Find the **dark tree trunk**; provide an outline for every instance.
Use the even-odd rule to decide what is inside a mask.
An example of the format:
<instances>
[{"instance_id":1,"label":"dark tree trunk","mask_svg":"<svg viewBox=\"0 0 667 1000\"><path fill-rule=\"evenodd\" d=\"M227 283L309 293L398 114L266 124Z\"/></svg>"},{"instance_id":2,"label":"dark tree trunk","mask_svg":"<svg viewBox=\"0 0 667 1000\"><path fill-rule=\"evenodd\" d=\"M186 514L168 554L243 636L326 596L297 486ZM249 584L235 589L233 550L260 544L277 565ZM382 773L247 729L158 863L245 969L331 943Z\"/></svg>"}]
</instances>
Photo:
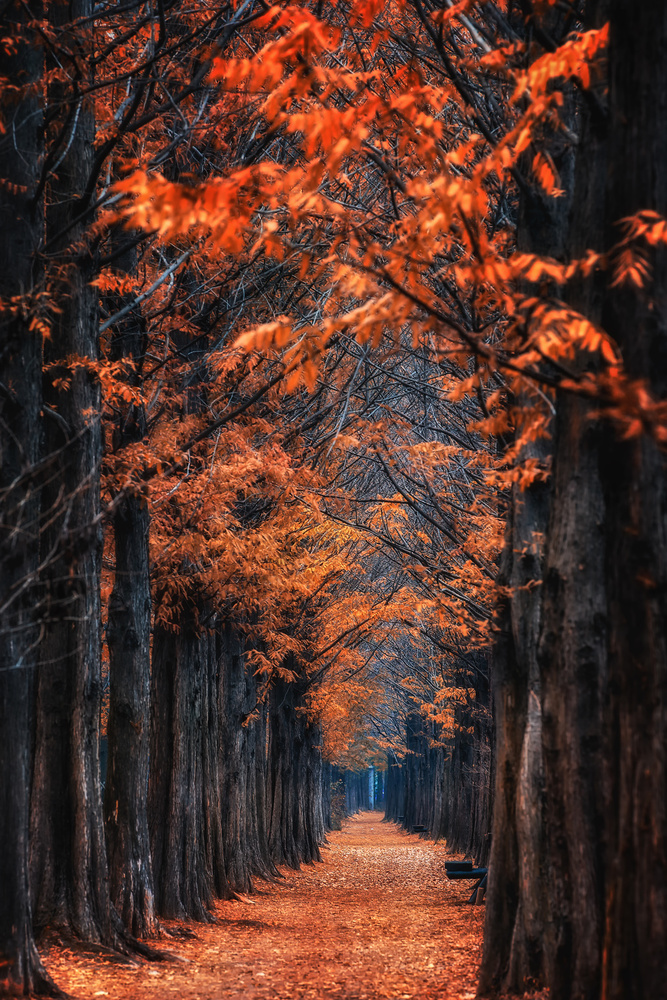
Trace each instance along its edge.
<instances>
[{"instance_id":1,"label":"dark tree trunk","mask_svg":"<svg viewBox=\"0 0 667 1000\"><path fill-rule=\"evenodd\" d=\"M487 675L478 678L476 684L476 697L473 709L472 723L474 731L473 759L471 781L474 787L473 812L471 823L471 838L465 853L471 854L479 866L488 866L491 842L491 829L493 773L492 751L493 743L493 727L490 706L490 694ZM484 666L488 671L489 665L485 660Z\"/></svg>"},{"instance_id":2,"label":"dark tree trunk","mask_svg":"<svg viewBox=\"0 0 667 1000\"><path fill-rule=\"evenodd\" d=\"M220 662L221 708L220 772L223 790L223 808L222 821L228 884L233 891L248 892L253 890L252 877L272 878L278 873L271 858L268 840L266 796L267 792L267 736L268 714L266 705L258 703L257 682L245 658L245 644L242 637L228 624L220 632L221 658Z\"/></svg>"},{"instance_id":3,"label":"dark tree trunk","mask_svg":"<svg viewBox=\"0 0 667 1000\"><path fill-rule=\"evenodd\" d=\"M405 774L402 765L393 755L389 755L387 765L386 797L385 808L385 819L392 821L397 821L404 816L405 800Z\"/></svg>"},{"instance_id":4,"label":"dark tree trunk","mask_svg":"<svg viewBox=\"0 0 667 1000\"><path fill-rule=\"evenodd\" d=\"M643 1000L665 996L665 944L667 932L667 465L665 450L646 434L621 442L611 429L605 446L604 482L607 505L606 563L609 622L609 702L605 720L606 797L604 819L607 844L604 925L602 947L602 994L606 1000ZM667 6L658 3L636 4L610 0L610 161L607 214L610 242L619 240L618 221L645 208L667 216ZM629 283L608 289L604 309L605 327L619 344L629 376L644 381L657 400L667 399L667 255L663 244L652 257L653 273L643 290Z\"/></svg>"},{"instance_id":5,"label":"dark tree trunk","mask_svg":"<svg viewBox=\"0 0 667 1000\"><path fill-rule=\"evenodd\" d=\"M300 766L294 776L296 783L295 794L298 804L298 821L301 849L301 860L306 863L321 861L320 846L324 839L325 833L322 818L321 741L321 731L319 725L309 720L306 710L297 713L297 745L299 749Z\"/></svg>"},{"instance_id":6,"label":"dark tree trunk","mask_svg":"<svg viewBox=\"0 0 667 1000\"><path fill-rule=\"evenodd\" d=\"M246 862L251 874L267 879L273 879L278 873L270 855L267 836L266 795L267 705L257 705L258 694L256 680L247 663L245 667L246 695L248 710L252 711L252 716L243 722L245 733L245 764L247 772L246 787L246 798L244 816Z\"/></svg>"},{"instance_id":7,"label":"dark tree trunk","mask_svg":"<svg viewBox=\"0 0 667 1000\"><path fill-rule=\"evenodd\" d=\"M207 869L211 874L213 892L219 898L227 898L229 894L229 885L227 880L224 847L223 818L224 812L223 783L220 766L221 720L221 682L222 674L218 630L211 634L206 646L204 712L202 721L203 731L202 752L203 756L202 773L204 796L203 806L204 848ZM212 630L215 626L215 619L208 623Z\"/></svg>"},{"instance_id":8,"label":"dark tree trunk","mask_svg":"<svg viewBox=\"0 0 667 1000\"><path fill-rule=\"evenodd\" d=\"M39 635L38 591L34 579L39 563L39 504L35 470L39 459L39 418L41 406L41 334L31 329L22 310L13 311L4 306L0 324L0 566L0 818L0 996L58 993L42 967L33 938L28 865L30 746L33 721L32 688ZM10 2L0 16L0 33L15 40L15 49L0 48L0 75L31 90L12 106L5 98L1 113L7 129L0 139L0 297L4 304L38 289L40 275L35 259L44 235L43 203L33 203L43 149L43 121L39 90L43 69L43 53L38 38L25 22L41 16L40 10Z\"/></svg>"},{"instance_id":9,"label":"dark tree trunk","mask_svg":"<svg viewBox=\"0 0 667 1000\"><path fill-rule=\"evenodd\" d=\"M150 518L147 499L137 484L121 498L114 499L113 526L115 553L114 585L108 608L107 642L109 653L110 692L108 726L108 761L104 804L111 899L125 927L135 937L149 937L157 932L147 813L150 709L150 648L151 602L149 559ZM140 319L131 316L118 323L112 339L112 360L128 357L134 361L139 379L145 350L145 336ZM143 408L130 404L120 411L113 441L114 453L145 437L146 422ZM131 274L136 268L136 253L133 247L118 260L117 267L123 275ZM125 305L124 297L114 296L109 304L112 311Z\"/></svg>"},{"instance_id":10,"label":"dark tree trunk","mask_svg":"<svg viewBox=\"0 0 667 1000\"><path fill-rule=\"evenodd\" d=\"M213 850L219 843L214 818L207 802L208 789L204 783L215 765L209 756L212 749L205 728L218 710L212 702L218 688L209 675L217 659L212 653L216 638L197 626L192 614L182 614L180 631L176 632L157 624L154 630L151 688L151 766L149 784L149 820L157 914L169 918L209 921L216 883Z\"/></svg>"},{"instance_id":11,"label":"dark tree trunk","mask_svg":"<svg viewBox=\"0 0 667 1000\"><path fill-rule=\"evenodd\" d=\"M301 862L309 863L320 859L319 844L324 835L323 823L320 818L322 786L319 772L321 756L319 728L309 721L304 698L305 687L302 683L277 680L270 691L269 714L270 735L268 767L269 846L274 863L298 868Z\"/></svg>"},{"instance_id":12,"label":"dark tree trunk","mask_svg":"<svg viewBox=\"0 0 667 1000\"><path fill-rule=\"evenodd\" d=\"M293 868L299 868L298 850L294 838L293 823L294 805L292 800L293 744L292 722L294 717L294 685L278 680L271 687L269 706L269 755L268 778L269 828L269 846L273 860L278 865L285 864Z\"/></svg>"},{"instance_id":13,"label":"dark tree trunk","mask_svg":"<svg viewBox=\"0 0 667 1000\"><path fill-rule=\"evenodd\" d=\"M111 899L125 927L135 937L147 937L157 933L147 811L150 707L150 593L148 537L150 519L145 498L129 494L117 505L114 513L115 565L114 585L109 604L107 635L110 667L110 698L108 728L108 760L104 802L108 851Z\"/></svg>"},{"instance_id":14,"label":"dark tree trunk","mask_svg":"<svg viewBox=\"0 0 667 1000\"><path fill-rule=\"evenodd\" d=\"M254 767L250 772L249 759L254 732L248 719L255 706L254 686L249 684L246 672L243 639L227 625L221 632L220 768L221 772L223 812L222 822L227 880L232 890L244 893L252 891L251 876L253 872L248 841L249 807L255 795Z\"/></svg>"},{"instance_id":15,"label":"dark tree trunk","mask_svg":"<svg viewBox=\"0 0 667 1000\"><path fill-rule=\"evenodd\" d=\"M603 778L602 712L606 694L606 623L604 544L605 504L600 480L599 457L601 430L589 401L559 392L554 447L553 491L544 574L542 628L539 646L548 855L545 881L549 889L549 921L554 933L549 939L549 982L554 1000L582 1000L599 996L601 951L604 917L602 880ZM590 102L581 102L579 144L573 187L568 253L576 258L588 248L602 250L606 167L606 119ZM601 300L599 283L586 281L569 289L569 303L599 324ZM604 22L603 5L597 3L597 23ZM591 361L585 356L573 363L582 368ZM594 4L589 4L589 15L595 19Z\"/></svg>"},{"instance_id":16,"label":"dark tree trunk","mask_svg":"<svg viewBox=\"0 0 667 1000\"><path fill-rule=\"evenodd\" d=\"M259 857L258 873L264 878L271 879L279 874L271 856L268 837L268 760L269 738L269 711L266 699L258 706L255 727L254 774L257 849Z\"/></svg>"},{"instance_id":17,"label":"dark tree trunk","mask_svg":"<svg viewBox=\"0 0 667 1000\"><path fill-rule=\"evenodd\" d=\"M505 546L498 582L510 589L510 596L499 603L496 620L497 637L492 659L492 681L495 736L495 782L484 943L479 989L479 995L510 991L521 992L531 985L544 985L549 977L550 915L547 893L547 854L542 737L542 700L538 647L542 616L542 583L544 568L544 545L550 514L550 485L537 481L521 492L515 485L510 498ZM550 199L531 180L525 183L521 194L517 236L518 250L563 259L568 257L570 215L575 159L570 145L558 134L549 137L549 151L557 167L565 196ZM521 459L534 458L547 470L552 446L542 440L525 445ZM550 38L560 39L571 15L548 11L543 26ZM565 111L572 130L575 126L574 99L569 95ZM534 406L536 400L527 393L525 398L512 400L515 407Z\"/></svg>"},{"instance_id":18,"label":"dark tree trunk","mask_svg":"<svg viewBox=\"0 0 667 1000\"><path fill-rule=\"evenodd\" d=\"M48 188L47 233L51 255L58 255L59 267L53 278L61 311L54 320L51 339L45 343L45 360L52 366L45 376L43 446L48 467L43 494L42 558L51 560L44 574L49 604L43 633L37 689L37 730L31 806L31 864L34 916L38 927L50 926L88 941L119 944L109 896L100 786L99 741L101 690L100 606L101 536L99 484L101 456L100 387L95 372L87 366L98 361L97 291L88 284L93 275L82 226L74 221L80 212L78 199L88 180L94 148L94 122L89 104L78 100L73 83L58 80L49 86L48 105L63 110L56 127L62 130L64 146L56 174L51 175ZM73 20L91 15L91 0L77 0L69 6L52 5L47 8L62 49L71 48L74 60L80 58L76 33L68 29ZM85 359L72 370L70 358Z\"/></svg>"},{"instance_id":19,"label":"dark tree trunk","mask_svg":"<svg viewBox=\"0 0 667 1000\"><path fill-rule=\"evenodd\" d=\"M313 860L322 860L319 848L326 838L326 828L324 812L325 777L322 754L322 734L321 725L312 722L307 729L307 771L308 807L307 812L309 819L308 827L310 844L310 852Z\"/></svg>"},{"instance_id":20,"label":"dark tree trunk","mask_svg":"<svg viewBox=\"0 0 667 1000\"><path fill-rule=\"evenodd\" d=\"M333 769L331 764L328 760L323 760L322 765L322 811L324 827L325 832L333 829L332 822L332 797Z\"/></svg>"},{"instance_id":21,"label":"dark tree trunk","mask_svg":"<svg viewBox=\"0 0 667 1000\"><path fill-rule=\"evenodd\" d=\"M512 588L511 595L499 603L497 632L491 665L495 732L495 784L483 959L479 988L480 994L523 989L545 978L546 899L543 868L545 851L542 788L541 724L537 644L540 619L540 590L533 584L541 578L541 552L533 538L543 535L548 511L548 489L538 484L521 496L513 496L500 579Z\"/></svg>"}]
</instances>

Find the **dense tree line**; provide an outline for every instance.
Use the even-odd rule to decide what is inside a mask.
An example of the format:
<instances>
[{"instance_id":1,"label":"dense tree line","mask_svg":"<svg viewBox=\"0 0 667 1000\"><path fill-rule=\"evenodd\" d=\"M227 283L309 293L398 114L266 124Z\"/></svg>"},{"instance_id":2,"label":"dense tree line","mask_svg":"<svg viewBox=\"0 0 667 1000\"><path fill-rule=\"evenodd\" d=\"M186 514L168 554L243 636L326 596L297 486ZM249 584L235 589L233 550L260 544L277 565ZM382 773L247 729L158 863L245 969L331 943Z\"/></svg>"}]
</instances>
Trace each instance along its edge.
<instances>
[{"instance_id":1,"label":"dense tree line","mask_svg":"<svg viewBox=\"0 0 667 1000\"><path fill-rule=\"evenodd\" d=\"M386 815L427 831L490 865L481 994L548 985L555 1000L662 996L661 944L667 935L664 592L664 297L665 185L664 58L667 19L658 4L630 8L621 0L441 3L419 0L336 5L180 4L7 3L0 10L1 401L0 532L0 882L0 991L54 993L34 944L44 929L154 958L161 917L209 920L214 900L252 891L254 878L277 878L277 866L315 860L334 815L371 805L367 766L387 757ZM103 793L99 755L102 730L109 744Z\"/></svg>"}]
</instances>

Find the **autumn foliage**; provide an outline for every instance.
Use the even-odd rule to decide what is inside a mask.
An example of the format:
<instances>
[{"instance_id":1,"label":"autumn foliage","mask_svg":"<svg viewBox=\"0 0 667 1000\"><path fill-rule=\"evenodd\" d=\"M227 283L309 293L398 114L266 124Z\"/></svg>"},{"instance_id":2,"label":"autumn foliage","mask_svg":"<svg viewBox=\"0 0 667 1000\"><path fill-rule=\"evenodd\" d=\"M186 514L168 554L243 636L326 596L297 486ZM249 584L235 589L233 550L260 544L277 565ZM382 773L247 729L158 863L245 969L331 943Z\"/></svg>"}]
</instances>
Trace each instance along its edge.
<instances>
[{"instance_id":1,"label":"autumn foliage","mask_svg":"<svg viewBox=\"0 0 667 1000\"><path fill-rule=\"evenodd\" d=\"M638 669L658 661L662 571L642 525L658 523L667 425L658 338L667 205L631 187L646 161L625 137L624 21L620 1L404 0L99 5L9 3L0 17L0 143L4 153L0 208L19 259L1 258L3 465L1 670L18 735L7 735L7 773L33 775L11 807L24 826L13 841L17 912L8 917L6 992L51 987L36 955L32 925L148 958L162 918L208 920L215 900L252 892L255 879L315 858L331 820L331 783L372 767L386 772L387 813L492 866L481 988L491 993L549 984L555 996L621 997L625 958L614 958L631 905L616 904L614 882L639 805L617 817L611 788L639 789L645 750L625 751L627 732L663 730L628 693L632 629L650 637ZM573 859L583 852L590 860L590 883L579 882ZM613 814L611 846L598 844L594 829ZM643 684L657 698L664 678L658 665ZM103 806L98 747L110 752ZM590 961L577 921L591 920ZM627 331L635 313L643 323L636 346ZM661 895L652 921L661 928L667 906ZM26 663L36 681L9 674ZM632 491L641 479L645 507Z\"/></svg>"}]
</instances>

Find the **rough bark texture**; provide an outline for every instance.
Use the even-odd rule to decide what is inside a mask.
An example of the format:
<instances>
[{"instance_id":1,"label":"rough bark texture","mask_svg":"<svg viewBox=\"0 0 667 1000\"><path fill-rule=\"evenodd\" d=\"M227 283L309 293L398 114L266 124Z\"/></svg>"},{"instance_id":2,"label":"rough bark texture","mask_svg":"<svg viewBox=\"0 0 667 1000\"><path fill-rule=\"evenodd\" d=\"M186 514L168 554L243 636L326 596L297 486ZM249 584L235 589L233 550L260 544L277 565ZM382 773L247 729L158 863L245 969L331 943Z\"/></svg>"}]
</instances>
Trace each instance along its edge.
<instances>
[{"instance_id":1,"label":"rough bark texture","mask_svg":"<svg viewBox=\"0 0 667 1000\"><path fill-rule=\"evenodd\" d=\"M543 981L546 975L544 952L547 908L544 880L544 832L540 694L537 652L540 618L542 555L540 539L544 536L549 507L549 488L538 482L521 494L515 489L511 501L504 554L500 569L500 582L511 589L508 597L502 600L498 608L497 635L491 663L495 733L495 788L483 959L479 993L524 989L526 985ZM545 458L543 450L536 448L534 457Z\"/></svg>"},{"instance_id":2,"label":"rough bark texture","mask_svg":"<svg viewBox=\"0 0 667 1000\"><path fill-rule=\"evenodd\" d=\"M150 711L150 649L151 603L149 556L150 517L147 500L137 483L135 490L115 500L113 523L115 562L114 584L108 607L107 641L109 653L110 694L107 736L108 758L104 804L111 899L125 927L135 937L149 937L157 932L147 811ZM130 316L118 324L112 342L112 361L129 356L141 372L145 347L145 336L140 319ZM130 404L120 409L113 442L115 453L143 438L146 430L144 408ZM136 266L136 252L133 247L120 257L116 265L122 276L132 273ZM123 296L114 296L109 303L112 312L126 304Z\"/></svg>"},{"instance_id":3,"label":"rough bark texture","mask_svg":"<svg viewBox=\"0 0 667 1000\"><path fill-rule=\"evenodd\" d=\"M211 672L216 671L215 636L198 628L192 616L185 614L179 632L168 630L158 624L154 630L151 688L151 770L149 784L149 818L157 914L169 918L209 921L215 886L213 850L215 839L207 822L211 818L207 806L204 776L217 766L217 752L214 760L209 759L211 744L205 737L206 726L217 710L211 702L217 691L217 676L212 684Z\"/></svg>"},{"instance_id":4,"label":"rough bark texture","mask_svg":"<svg viewBox=\"0 0 667 1000\"><path fill-rule=\"evenodd\" d=\"M253 801L256 791L254 776L254 759L250 768L248 758L254 754L254 727L248 720L255 707L254 687L246 673L243 639L228 626L221 633L221 715L220 763L223 793L223 831L227 879L232 890L246 893L252 890L253 860L251 856L254 837L252 818Z\"/></svg>"},{"instance_id":5,"label":"rough bark texture","mask_svg":"<svg viewBox=\"0 0 667 1000\"><path fill-rule=\"evenodd\" d=\"M303 696L304 692L302 683L277 680L271 689L269 711L270 737L268 771L269 845L275 863L298 868L301 862L321 861L319 845L324 834L323 820L315 818L322 815L322 787L320 766L321 754L319 728L309 722Z\"/></svg>"},{"instance_id":6,"label":"rough bark texture","mask_svg":"<svg viewBox=\"0 0 667 1000\"><path fill-rule=\"evenodd\" d=\"M607 844L602 979L602 994L605 1000L633 1000L665 996L664 944L667 939L667 467L665 453L648 434L622 442L610 432L605 449L604 482L607 507L606 560L609 619L609 701L606 717L607 798L604 813ZM609 240L618 240L618 221L644 208L667 216L667 10L664 4L633 4L610 0L610 159L608 199ZM667 399L667 255L663 247L652 257L653 273L643 291L630 284L608 289L604 310L605 325L622 349L625 364L631 377L644 380L657 399Z\"/></svg>"},{"instance_id":7,"label":"rough bark texture","mask_svg":"<svg viewBox=\"0 0 667 1000\"><path fill-rule=\"evenodd\" d=\"M602 710L606 693L606 605L604 593L604 502L599 471L600 425L594 418L590 402L559 392L555 430L553 492L544 575L542 623L539 651L542 703L548 857L546 876L553 938L549 938L549 982L555 999L598 997L603 924L602 889L602 793ZM573 184L571 216L568 239L570 256L581 256L587 248L602 249L606 166L606 119L589 101L580 106L580 142ZM585 282L568 289L569 303L596 323L600 321L601 294L597 282ZM597 3L597 23L604 21L602 5ZM585 356L574 363L582 368L591 361ZM593 3L589 5L589 16L596 16Z\"/></svg>"},{"instance_id":8,"label":"rough bark texture","mask_svg":"<svg viewBox=\"0 0 667 1000\"><path fill-rule=\"evenodd\" d=\"M29 328L29 319L4 307L0 321L0 569L0 791L0 996L57 993L43 969L33 939L28 866L30 743L33 719L32 688L39 636L37 594L34 577L39 561L39 501L36 486L36 466L39 459L39 415L41 404L41 334ZM33 204L43 143L43 122L38 90L43 68L43 52L27 21L42 14L37 8L10 2L0 14L0 34L15 39L16 50L0 49L0 76L34 89L31 96L22 98L14 107L3 106L6 130L0 141L0 297L4 302L35 291L40 277L35 258L43 237L43 204Z\"/></svg>"},{"instance_id":9,"label":"rough bark texture","mask_svg":"<svg viewBox=\"0 0 667 1000\"><path fill-rule=\"evenodd\" d=\"M57 125L69 139L56 174L51 176L48 189L47 236L51 253L58 255L62 265L56 280L60 311L54 319L51 339L45 345L45 361L53 366L45 377L44 396L48 409L43 428L43 450L48 473L42 495L46 526L42 534L42 558L50 560L45 575L48 605L41 646L37 693L37 730L31 806L31 868L36 926L51 926L93 942L117 944L109 898L100 784L99 731L101 690L100 605L101 534L99 488L101 453L100 386L84 362L73 370L66 358L98 360L97 292L90 285L90 261L82 246L83 230L74 220L81 211L76 197L85 189L93 156L94 123L88 102L79 103L68 81L51 83L48 102L63 111ZM67 29L72 20L91 15L91 0L77 0L68 6L49 5L48 12L63 47L77 42ZM58 387L53 382L64 376L69 382Z\"/></svg>"},{"instance_id":10,"label":"rough bark texture","mask_svg":"<svg viewBox=\"0 0 667 1000\"><path fill-rule=\"evenodd\" d=\"M509 589L509 596L500 602L496 618L497 634L492 661L492 678L495 733L495 784L493 798L493 819L483 956L479 984L480 996L508 991L522 992L528 985L544 985L549 977L550 925L546 878L548 863L545 831L544 765L542 749L542 694L537 652L542 616L542 583L544 567L544 545L550 513L550 485L537 481L522 491L514 486L509 505L505 546L498 582ZM549 139L550 152L557 167L565 197L548 198L532 181L524 184L521 193L516 245L522 251L564 259L568 254L569 212L575 161L571 146L557 134ZM570 15L547 14L546 33L555 40L565 36ZM524 447L523 457L537 459L546 469L552 445L535 440ZM532 398L514 400L515 406L533 405ZM574 126L573 104L564 112Z\"/></svg>"},{"instance_id":11,"label":"rough bark texture","mask_svg":"<svg viewBox=\"0 0 667 1000\"><path fill-rule=\"evenodd\" d=\"M108 729L108 761L104 800L111 898L125 928L134 936L147 937L157 932L147 811L150 705L150 614L151 608L148 543L149 515L146 500L131 494L118 504L114 516L115 555L116 559L114 585L109 604L107 633L110 667L110 699Z\"/></svg>"},{"instance_id":12,"label":"rough bark texture","mask_svg":"<svg viewBox=\"0 0 667 1000\"><path fill-rule=\"evenodd\" d=\"M598 431L583 400L562 401L559 411L554 500L544 590L544 622L540 651L543 698L543 741L547 797L547 828L549 848L549 897L555 934L549 979L554 998L591 998L598 995L602 924L601 891L601 705L604 694L605 662L605 621L601 491L596 467L595 440Z\"/></svg>"}]
</instances>

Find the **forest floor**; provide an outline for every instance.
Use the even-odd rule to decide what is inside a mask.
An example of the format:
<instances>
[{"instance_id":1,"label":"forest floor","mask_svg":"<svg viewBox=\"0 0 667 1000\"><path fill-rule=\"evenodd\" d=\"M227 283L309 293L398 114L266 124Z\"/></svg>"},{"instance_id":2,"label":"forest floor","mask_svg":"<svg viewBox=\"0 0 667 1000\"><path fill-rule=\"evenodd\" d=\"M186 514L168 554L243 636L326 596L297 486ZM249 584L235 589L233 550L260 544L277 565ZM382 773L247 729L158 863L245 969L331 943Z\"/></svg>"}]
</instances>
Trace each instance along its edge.
<instances>
[{"instance_id":1,"label":"forest floor","mask_svg":"<svg viewBox=\"0 0 667 1000\"><path fill-rule=\"evenodd\" d=\"M382 814L366 812L347 820L342 831L332 833L323 851L323 863L284 872L285 878L274 884L260 883L249 901L220 902L216 908L216 924L196 926L196 938L164 944L179 960L130 966L74 950L51 947L42 956L57 984L79 1000L108 997L112 1000L232 1000L386 1000L473 1000L480 958L484 907L467 905L471 887L468 882L446 880L444 863L448 855L444 847L403 832L395 825L382 822Z\"/></svg>"}]
</instances>

